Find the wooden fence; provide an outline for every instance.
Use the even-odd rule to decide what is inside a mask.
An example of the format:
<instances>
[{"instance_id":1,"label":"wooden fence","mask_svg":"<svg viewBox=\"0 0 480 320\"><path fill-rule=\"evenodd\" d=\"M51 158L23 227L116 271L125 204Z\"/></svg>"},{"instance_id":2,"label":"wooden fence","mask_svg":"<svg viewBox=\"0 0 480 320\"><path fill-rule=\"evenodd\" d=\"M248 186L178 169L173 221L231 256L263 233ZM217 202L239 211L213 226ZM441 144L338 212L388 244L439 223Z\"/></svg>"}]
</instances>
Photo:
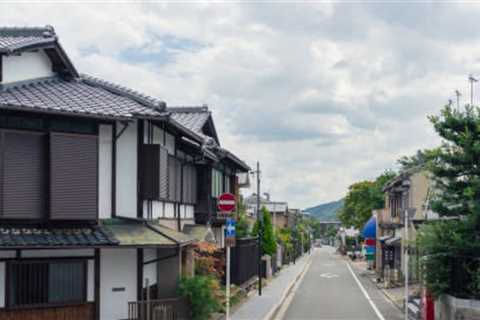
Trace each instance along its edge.
<instances>
[{"instance_id":1,"label":"wooden fence","mask_svg":"<svg viewBox=\"0 0 480 320\"><path fill-rule=\"evenodd\" d=\"M257 238L245 238L241 239L236 239L236 246L232 248L231 253L231 265L230 269L231 283L239 286L248 281L254 277L258 275L258 243Z\"/></svg>"},{"instance_id":2,"label":"wooden fence","mask_svg":"<svg viewBox=\"0 0 480 320\"><path fill-rule=\"evenodd\" d=\"M186 300L180 297L178 298L163 299L128 302L128 320L172 320L189 319L191 318L190 309Z\"/></svg>"}]
</instances>

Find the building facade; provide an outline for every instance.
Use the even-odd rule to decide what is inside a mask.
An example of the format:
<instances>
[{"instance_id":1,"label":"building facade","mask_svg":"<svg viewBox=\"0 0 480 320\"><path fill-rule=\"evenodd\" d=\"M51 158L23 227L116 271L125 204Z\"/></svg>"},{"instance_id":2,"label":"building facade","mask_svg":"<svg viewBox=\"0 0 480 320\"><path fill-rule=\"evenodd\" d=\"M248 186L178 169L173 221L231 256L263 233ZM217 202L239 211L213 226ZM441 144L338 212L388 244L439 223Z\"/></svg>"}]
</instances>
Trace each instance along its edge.
<instances>
[{"instance_id":1,"label":"building facade","mask_svg":"<svg viewBox=\"0 0 480 320\"><path fill-rule=\"evenodd\" d=\"M109 320L142 318L138 304L146 299L176 298L178 277L193 274L193 238L181 232L187 224L195 224L203 214L202 204L206 197L213 198L213 168L223 169L224 181L235 181L235 172L249 169L243 162L226 150L208 145L206 136L182 123L174 116L181 111L168 108L164 102L112 83L80 74L63 49L53 28L0 28L0 319L96 319ZM234 184L224 184L223 190L235 188ZM209 168L209 178L203 177L205 167Z\"/></svg>"}]
</instances>

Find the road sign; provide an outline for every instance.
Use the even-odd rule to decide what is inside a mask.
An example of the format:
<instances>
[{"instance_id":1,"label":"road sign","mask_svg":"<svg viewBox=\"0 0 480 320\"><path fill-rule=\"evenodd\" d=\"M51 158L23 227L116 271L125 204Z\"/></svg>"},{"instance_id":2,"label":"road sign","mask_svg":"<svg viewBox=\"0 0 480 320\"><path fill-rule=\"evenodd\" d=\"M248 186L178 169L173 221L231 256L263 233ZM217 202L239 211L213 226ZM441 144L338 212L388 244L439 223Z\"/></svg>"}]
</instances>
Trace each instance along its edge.
<instances>
[{"instance_id":1,"label":"road sign","mask_svg":"<svg viewBox=\"0 0 480 320\"><path fill-rule=\"evenodd\" d=\"M235 220L231 218L227 218L226 222L225 235L225 246L230 247L235 246L236 228L235 229L236 224Z\"/></svg>"},{"instance_id":2,"label":"road sign","mask_svg":"<svg viewBox=\"0 0 480 320\"><path fill-rule=\"evenodd\" d=\"M220 212L229 213L235 210L236 204L236 200L235 195L234 195L230 193L222 193L218 198L218 202L217 207Z\"/></svg>"},{"instance_id":3,"label":"road sign","mask_svg":"<svg viewBox=\"0 0 480 320\"><path fill-rule=\"evenodd\" d=\"M230 251L230 247L235 246L236 227L236 221L231 218L226 219L225 235L226 257L226 320L229 320L230 306Z\"/></svg>"}]
</instances>

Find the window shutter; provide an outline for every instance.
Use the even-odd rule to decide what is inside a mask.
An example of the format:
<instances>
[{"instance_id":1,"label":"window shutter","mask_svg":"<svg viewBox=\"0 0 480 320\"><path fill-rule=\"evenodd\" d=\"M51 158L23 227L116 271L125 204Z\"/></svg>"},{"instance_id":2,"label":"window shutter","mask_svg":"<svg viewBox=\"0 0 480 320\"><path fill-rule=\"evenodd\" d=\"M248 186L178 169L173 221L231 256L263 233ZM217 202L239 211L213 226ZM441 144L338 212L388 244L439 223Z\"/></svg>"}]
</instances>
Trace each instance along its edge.
<instances>
[{"instance_id":1,"label":"window shutter","mask_svg":"<svg viewBox=\"0 0 480 320\"><path fill-rule=\"evenodd\" d=\"M2 206L1 214L3 218L14 219L40 219L46 217L46 176L45 172L46 160L46 134L42 133L14 131L6 130L1 132L2 141L2 145L1 149L3 153Z\"/></svg>"},{"instance_id":2,"label":"window shutter","mask_svg":"<svg viewBox=\"0 0 480 320\"><path fill-rule=\"evenodd\" d=\"M59 133L51 133L50 138L50 218L56 220L93 220L97 219L97 202L98 192L97 188L98 172L98 141L97 136Z\"/></svg>"},{"instance_id":3,"label":"window shutter","mask_svg":"<svg viewBox=\"0 0 480 320\"><path fill-rule=\"evenodd\" d=\"M168 158L168 200L173 201L175 201L176 197L176 164L175 159L174 157L169 155Z\"/></svg>"},{"instance_id":4,"label":"window shutter","mask_svg":"<svg viewBox=\"0 0 480 320\"><path fill-rule=\"evenodd\" d=\"M159 165L159 176L160 174L159 181L160 184L159 189L159 195L160 199L167 199L168 197L168 150L164 147L160 146L159 155L160 159L159 160L160 164Z\"/></svg>"},{"instance_id":5,"label":"window shutter","mask_svg":"<svg viewBox=\"0 0 480 320\"><path fill-rule=\"evenodd\" d=\"M183 177L182 181L183 189L183 202L186 203L190 203L190 165L185 165L183 169Z\"/></svg>"},{"instance_id":6,"label":"window shutter","mask_svg":"<svg viewBox=\"0 0 480 320\"><path fill-rule=\"evenodd\" d=\"M175 199L177 202L181 202L182 200L182 193L181 195L182 187L182 163L179 159L175 159L176 181L175 185L176 189L176 195Z\"/></svg>"},{"instance_id":7,"label":"window shutter","mask_svg":"<svg viewBox=\"0 0 480 320\"><path fill-rule=\"evenodd\" d=\"M192 166L191 169L191 202L192 204L196 204L197 198L197 170L195 166Z\"/></svg>"},{"instance_id":8,"label":"window shutter","mask_svg":"<svg viewBox=\"0 0 480 320\"><path fill-rule=\"evenodd\" d=\"M159 145L151 144L145 144L141 146L142 157L141 170L140 191L143 199L158 199L159 191L159 168L160 150Z\"/></svg>"}]
</instances>

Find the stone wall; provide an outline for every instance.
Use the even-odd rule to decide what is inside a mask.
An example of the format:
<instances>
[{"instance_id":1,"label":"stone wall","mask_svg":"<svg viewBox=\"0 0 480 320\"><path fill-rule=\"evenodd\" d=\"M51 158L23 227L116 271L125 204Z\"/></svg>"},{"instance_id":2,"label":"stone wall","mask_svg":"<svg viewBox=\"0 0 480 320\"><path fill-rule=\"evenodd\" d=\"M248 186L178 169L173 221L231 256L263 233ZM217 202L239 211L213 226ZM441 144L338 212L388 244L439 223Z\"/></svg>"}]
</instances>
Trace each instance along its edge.
<instances>
[{"instance_id":1,"label":"stone wall","mask_svg":"<svg viewBox=\"0 0 480 320\"><path fill-rule=\"evenodd\" d=\"M442 295L435 303L435 320L480 320L480 300L473 300L461 299L448 295Z\"/></svg>"}]
</instances>

